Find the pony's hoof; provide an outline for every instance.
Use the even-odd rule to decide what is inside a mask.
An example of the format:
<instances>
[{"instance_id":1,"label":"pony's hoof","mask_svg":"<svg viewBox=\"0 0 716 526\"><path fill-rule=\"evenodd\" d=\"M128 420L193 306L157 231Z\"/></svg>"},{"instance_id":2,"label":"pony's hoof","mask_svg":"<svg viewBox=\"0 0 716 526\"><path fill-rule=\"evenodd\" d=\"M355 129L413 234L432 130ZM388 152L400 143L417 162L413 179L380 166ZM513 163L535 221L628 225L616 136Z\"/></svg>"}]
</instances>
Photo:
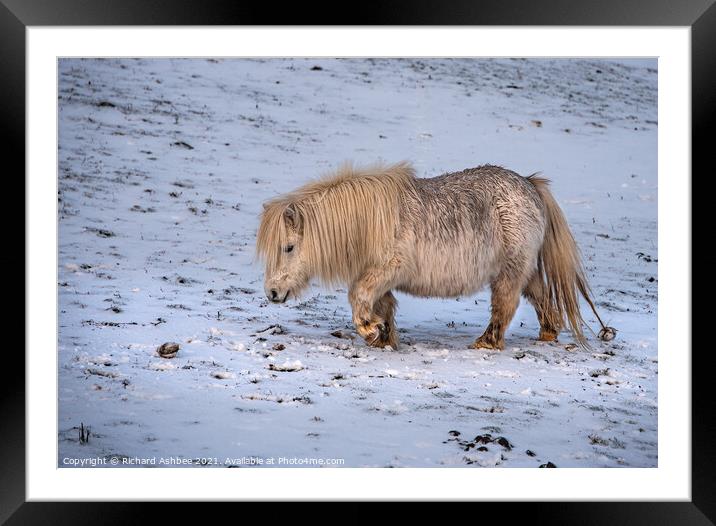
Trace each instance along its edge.
<instances>
[{"instance_id":1,"label":"pony's hoof","mask_svg":"<svg viewBox=\"0 0 716 526\"><path fill-rule=\"evenodd\" d=\"M541 330L538 337L538 341L549 342L557 342L558 333L556 331L546 330Z\"/></svg>"},{"instance_id":2,"label":"pony's hoof","mask_svg":"<svg viewBox=\"0 0 716 526\"><path fill-rule=\"evenodd\" d=\"M483 349L502 350L504 346L499 344L498 342L494 342L489 340L485 338L480 337L474 342L468 348L477 349Z\"/></svg>"},{"instance_id":3,"label":"pony's hoof","mask_svg":"<svg viewBox=\"0 0 716 526\"><path fill-rule=\"evenodd\" d=\"M386 340L381 340L379 339L372 342L367 342L368 346L379 348L384 348L388 347L393 350L398 350L398 342L397 338L391 338Z\"/></svg>"},{"instance_id":4,"label":"pony's hoof","mask_svg":"<svg viewBox=\"0 0 716 526\"><path fill-rule=\"evenodd\" d=\"M380 348L384 348L388 346L392 347L387 341L379 339L377 339L371 342L366 341L367 345L371 347Z\"/></svg>"},{"instance_id":5,"label":"pony's hoof","mask_svg":"<svg viewBox=\"0 0 716 526\"><path fill-rule=\"evenodd\" d=\"M379 339L387 345L389 345L395 349L397 348L397 332L390 322L387 320L377 326L379 333Z\"/></svg>"},{"instance_id":6,"label":"pony's hoof","mask_svg":"<svg viewBox=\"0 0 716 526\"><path fill-rule=\"evenodd\" d=\"M385 329L381 331L381 335L380 340L382 344L381 347L389 347L394 350L398 350L399 340L397 330L386 322L385 325L386 325Z\"/></svg>"},{"instance_id":7,"label":"pony's hoof","mask_svg":"<svg viewBox=\"0 0 716 526\"><path fill-rule=\"evenodd\" d=\"M359 333L364 339L368 346L379 348L390 347L396 351L398 347L398 339L397 332L393 326L387 321L380 321L357 327Z\"/></svg>"},{"instance_id":8,"label":"pony's hoof","mask_svg":"<svg viewBox=\"0 0 716 526\"><path fill-rule=\"evenodd\" d=\"M360 323L356 324L356 329L358 333L366 342L370 346L377 346L383 338L382 337L386 332L383 320L374 319L370 320L365 319L360 321Z\"/></svg>"}]
</instances>

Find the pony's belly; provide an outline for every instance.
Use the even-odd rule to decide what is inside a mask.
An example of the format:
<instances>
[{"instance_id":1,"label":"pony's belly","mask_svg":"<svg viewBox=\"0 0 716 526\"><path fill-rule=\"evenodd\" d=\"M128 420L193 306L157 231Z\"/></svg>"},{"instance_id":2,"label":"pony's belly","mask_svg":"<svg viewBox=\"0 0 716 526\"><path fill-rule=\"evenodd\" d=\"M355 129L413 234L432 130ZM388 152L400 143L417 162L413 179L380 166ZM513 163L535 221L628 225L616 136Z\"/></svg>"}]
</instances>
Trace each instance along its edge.
<instances>
[{"instance_id":1,"label":"pony's belly","mask_svg":"<svg viewBox=\"0 0 716 526\"><path fill-rule=\"evenodd\" d=\"M451 257L441 256L436 256L419 262L409 279L395 287L402 292L418 296L433 297L454 297L470 295L483 288L495 275L491 265L477 265L473 263L469 264Z\"/></svg>"},{"instance_id":2,"label":"pony's belly","mask_svg":"<svg viewBox=\"0 0 716 526\"><path fill-rule=\"evenodd\" d=\"M470 295L482 288L485 284L481 283L476 286L474 284L466 284L459 286L450 282L429 282L423 281L417 283L413 282L399 285L396 289L400 291L411 295L423 297L434 297L451 298Z\"/></svg>"},{"instance_id":3,"label":"pony's belly","mask_svg":"<svg viewBox=\"0 0 716 526\"><path fill-rule=\"evenodd\" d=\"M445 225L414 227L415 235L409 238L405 245L400 247L400 252L403 256L403 273L396 281L395 289L414 295L428 297L455 297L473 294L492 281L500 269L500 257L502 253L498 237L488 224L484 223L473 228L468 225L456 225L457 232L447 233L441 230Z\"/></svg>"}]
</instances>

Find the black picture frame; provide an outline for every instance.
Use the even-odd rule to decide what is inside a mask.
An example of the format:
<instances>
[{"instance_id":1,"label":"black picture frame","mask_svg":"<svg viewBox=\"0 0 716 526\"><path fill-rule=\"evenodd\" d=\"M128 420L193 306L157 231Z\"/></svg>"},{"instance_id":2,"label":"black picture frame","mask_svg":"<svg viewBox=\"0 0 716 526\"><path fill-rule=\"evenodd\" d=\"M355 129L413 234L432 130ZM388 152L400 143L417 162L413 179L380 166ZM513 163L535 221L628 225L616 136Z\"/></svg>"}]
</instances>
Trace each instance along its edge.
<instances>
[{"instance_id":1,"label":"black picture frame","mask_svg":"<svg viewBox=\"0 0 716 526\"><path fill-rule=\"evenodd\" d=\"M175 0L0 0L0 106L2 142L6 162L11 159L16 173L25 173L25 31L27 26L140 25L456 25L691 26L692 76L692 173L690 182L692 190L692 214L705 210L701 217L692 216L692 224L707 229L714 223L708 217L709 193L701 188L711 180L711 143L708 132L716 110L716 11L713 0L649 0L540 0L383 1L378 5L361 4L354 10L330 9L317 4L313 8L302 2L282 4L280 9L269 3ZM477 520L486 521L485 514L500 513L500 524L529 512L532 522L551 524L713 524L716 519L715 412L710 363L711 345L695 346L685 334L684 348L672 352L692 352L692 500L688 502L594 503L532 503L482 506ZM25 503L25 375L8 373L0 384L3 428L0 456L0 522L10 524L60 523L89 524L138 523L147 511L128 503ZM4 349L5 371L25 371L23 354ZM712 269L716 260L712 255L701 259L692 256L692 279ZM693 309L692 327L709 326L708 309ZM699 283L699 292L708 298L714 290L713 280ZM163 510L165 520L183 513L184 505ZM693 193L693 185L698 179L700 191Z\"/></svg>"}]
</instances>

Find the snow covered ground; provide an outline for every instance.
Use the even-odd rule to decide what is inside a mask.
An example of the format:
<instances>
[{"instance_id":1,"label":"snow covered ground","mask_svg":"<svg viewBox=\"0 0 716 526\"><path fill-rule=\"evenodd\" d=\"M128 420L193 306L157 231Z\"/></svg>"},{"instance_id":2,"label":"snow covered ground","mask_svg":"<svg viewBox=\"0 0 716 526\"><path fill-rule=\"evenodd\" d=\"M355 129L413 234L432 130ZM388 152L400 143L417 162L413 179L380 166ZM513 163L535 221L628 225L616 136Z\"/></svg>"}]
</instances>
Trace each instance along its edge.
<instances>
[{"instance_id":1,"label":"snow covered ground","mask_svg":"<svg viewBox=\"0 0 716 526\"><path fill-rule=\"evenodd\" d=\"M148 460L206 458L210 465L293 465L342 458L342 466L498 467L653 467L657 465L657 61L395 59L391 60L67 59L59 63L59 352L59 467L86 458ZM594 339L591 352L575 348L566 332L555 345L535 342L538 326L533 309L523 302L507 334L507 348L501 352L467 349L489 320L489 295L429 300L399 295L400 351L367 348L353 331L345 289L310 288L301 301L269 306L263 294L263 270L253 257L260 203L322 174L349 159L358 162L412 160L420 176L429 177L486 163L500 164L525 175L539 171L549 178L581 248L602 317L620 333L608 344ZM157 357L155 349L167 341L181 344L175 359ZM89 427L89 442L79 441L80 426Z\"/></svg>"}]
</instances>

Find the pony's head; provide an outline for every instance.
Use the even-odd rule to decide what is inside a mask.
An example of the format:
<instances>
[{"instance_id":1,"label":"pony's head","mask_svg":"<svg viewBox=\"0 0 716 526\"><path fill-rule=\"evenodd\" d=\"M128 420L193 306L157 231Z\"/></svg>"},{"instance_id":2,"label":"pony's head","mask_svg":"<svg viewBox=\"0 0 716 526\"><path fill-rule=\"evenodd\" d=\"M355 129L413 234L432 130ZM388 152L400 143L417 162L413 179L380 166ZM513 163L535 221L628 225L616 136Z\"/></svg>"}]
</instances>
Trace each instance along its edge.
<instances>
[{"instance_id":1,"label":"pony's head","mask_svg":"<svg viewBox=\"0 0 716 526\"><path fill-rule=\"evenodd\" d=\"M265 263L265 292L270 301L281 303L292 296L296 297L314 277L326 284L352 283L366 267L381 265L391 251L399 219L399 205L405 192L411 191L414 172L407 162L388 166L378 165L358 170L346 164L336 172L265 203L257 236L257 253Z\"/></svg>"},{"instance_id":2,"label":"pony's head","mask_svg":"<svg viewBox=\"0 0 716 526\"><path fill-rule=\"evenodd\" d=\"M259 254L265 261L264 287L267 298L271 301L277 303L283 303L291 296L295 297L309 284L310 274L303 247L303 223L299 207L295 204L281 200L265 203L257 238L257 250Z\"/></svg>"}]
</instances>

